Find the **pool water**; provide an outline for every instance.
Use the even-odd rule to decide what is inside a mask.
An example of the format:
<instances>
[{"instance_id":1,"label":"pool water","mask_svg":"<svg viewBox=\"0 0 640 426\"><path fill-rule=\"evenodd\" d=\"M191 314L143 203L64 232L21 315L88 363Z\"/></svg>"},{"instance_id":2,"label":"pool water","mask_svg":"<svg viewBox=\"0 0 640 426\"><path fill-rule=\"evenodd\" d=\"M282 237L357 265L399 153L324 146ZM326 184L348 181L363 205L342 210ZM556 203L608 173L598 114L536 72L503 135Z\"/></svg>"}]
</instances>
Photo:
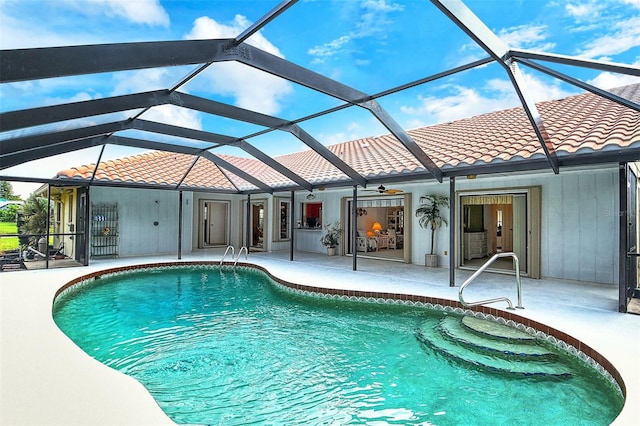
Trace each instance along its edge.
<instances>
[{"instance_id":1,"label":"pool water","mask_svg":"<svg viewBox=\"0 0 640 426\"><path fill-rule=\"evenodd\" d=\"M296 295L277 286L262 272L198 267L188 267L141 271L102 278L59 297L54 306L55 323L81 348L99 361L142 382L169 417L179 424L380 425L452 425L469 424L550 425L559 424L608 425L622 409L623 399L610 382L595 371L563 354L561 361L571 370L572 378L515 377L474 368L452 361L420 344L415 331L450 313L409 306L345 301Z\"/></svg>"}]
</instances>

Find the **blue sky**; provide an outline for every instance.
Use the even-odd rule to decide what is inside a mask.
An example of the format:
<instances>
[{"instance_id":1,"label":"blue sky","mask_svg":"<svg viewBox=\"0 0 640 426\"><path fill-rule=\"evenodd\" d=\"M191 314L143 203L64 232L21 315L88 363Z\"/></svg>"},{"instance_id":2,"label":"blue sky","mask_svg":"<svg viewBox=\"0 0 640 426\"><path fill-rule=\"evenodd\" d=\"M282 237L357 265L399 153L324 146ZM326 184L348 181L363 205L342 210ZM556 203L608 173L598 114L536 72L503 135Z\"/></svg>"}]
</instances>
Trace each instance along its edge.
<instances>
[{"instance_id":1,"label":"blue sky","mask_svg":"<svg viewBox=\"0 0 640 426\"><path fill-rule=\"evenodd\" d=\"M251 38L248 43L364 92L373 94L484 57L485 53L428 1L357 0L301 0ZM7 49L126 42L234 37L277 5L280 1L152 0L0 0L0 48ZM554 0L548 1L466 0L465 4L509 46L640 66L640 0ZM408 129L516 106L518 102L503 68L493 64L379 99L380 104L404 127ZM286 119L295 119L339 104L338 100L235 63L217 63L180 90ZM170 87L188 74L193 67L173 67L0 85L0 110L7 111ZM388 132L367 112L355 107L340 113L302 123L302 127L325 145ZM173 107L160 107L142 116L146 119L167 121L184 126L235 136L245 136L261 128ZM46 178L63 168L97 161L96 148L4 171L6 175L23 175L37 169ZM523 67L526 81L536 101L564 97L581 91ZM636 82L640 79L572 67L552 67L604 89ZM307 148L294 138L274 132L248 141L273 156ZM109 148L104 155L109 159L138 151ZM224 152L244 156L241 151L229 149ZM104 122L123 117L103 117Z\"/></svg>"}]
</instances>

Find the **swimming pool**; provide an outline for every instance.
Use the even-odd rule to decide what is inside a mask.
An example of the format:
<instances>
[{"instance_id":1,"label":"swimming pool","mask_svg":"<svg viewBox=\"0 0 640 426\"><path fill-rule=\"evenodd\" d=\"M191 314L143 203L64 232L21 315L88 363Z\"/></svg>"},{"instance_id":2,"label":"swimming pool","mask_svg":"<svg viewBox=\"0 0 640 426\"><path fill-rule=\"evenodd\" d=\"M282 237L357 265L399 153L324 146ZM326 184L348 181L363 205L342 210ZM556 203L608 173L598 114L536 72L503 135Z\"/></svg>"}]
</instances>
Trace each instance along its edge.
<instances>
[{"instance_id":1,"label":"swimming pool","mask_svg":"<svg viewBox=\"0 0 640 426\"><path fill-rule=\"evenodd\" d=\"M168 415L178 423L233 424L275 421L280 424L365 424L379 422L390 424L501 424L553 424L558 423L607 424L619 413L623 398L601 374L563 355L559 363L571 371L571 377L528 377L498 373L453 361L416 337L437 328L443 319L459 317L454 313L401 304L365 303L303 296L282 289L261 272L224 270L213 267L184 267L155 269L102 277L59 295L54 306L54 319L61 329L89 354L109 366L130 375L144 384Z\"/></svg>"}]
</instances>

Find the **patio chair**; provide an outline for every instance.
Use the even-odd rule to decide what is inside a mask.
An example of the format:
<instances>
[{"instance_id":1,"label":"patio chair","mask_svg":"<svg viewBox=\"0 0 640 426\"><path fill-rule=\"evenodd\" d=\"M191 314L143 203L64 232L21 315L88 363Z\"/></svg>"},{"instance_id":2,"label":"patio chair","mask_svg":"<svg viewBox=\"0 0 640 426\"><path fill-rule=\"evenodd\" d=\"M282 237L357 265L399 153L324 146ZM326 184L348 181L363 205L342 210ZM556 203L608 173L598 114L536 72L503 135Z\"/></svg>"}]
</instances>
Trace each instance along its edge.
<instances>
[{"instance_id":1,"label":"patio chair","mask_svg":"<svg viewBox=\"0 0 640 426\"><path fill-rule=\"evenodd\" d=\"M376 238L367 236L366 232L359 230L357 232L357 252L368 252L377 251L378 248Z\"/></svg>"},{"instance_id":2,"label":"patio chair","mask_svg":"<svg viewBox=\"0 0 640 426\"><path fill-rule=\"evenodd\" d=\"M396 231L393 229L388 229L387 232L387 248L395 250L397 247L397 238Z\"/></svg>"}]
</instances>

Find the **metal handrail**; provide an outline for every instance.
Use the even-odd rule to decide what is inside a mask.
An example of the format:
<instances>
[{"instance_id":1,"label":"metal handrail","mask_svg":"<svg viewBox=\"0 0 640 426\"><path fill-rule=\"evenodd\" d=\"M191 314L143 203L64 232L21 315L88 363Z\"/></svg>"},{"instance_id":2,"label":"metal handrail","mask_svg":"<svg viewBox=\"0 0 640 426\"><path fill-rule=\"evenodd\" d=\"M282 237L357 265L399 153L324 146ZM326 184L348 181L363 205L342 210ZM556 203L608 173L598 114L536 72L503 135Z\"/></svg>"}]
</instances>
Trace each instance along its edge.
<instances>
[{"instance_id":1,"label":"metal handrail","mask_svg":"<svg viewBox=\"0 0 640 426\"><path fill-rule=\"evenodd\" d=\"M246 246L243 246L239 251L238 255L235 259L233 266L235 267L243 251L245 252L245 262L248 258L248 250Z\"/></svg>"},{"instance_id":2,"label":"metal handrail","mask_svg":"<svg viewBox=\"0 0 640 426\"><path fill-rule=\"evenodd\" d=\"M221 267L223 263L225 258L229 251L230 249L232 253L231 252L232 259L234 258L235 250L234 246L228 245L220 261L220 265Z\"/></svg>"},{"instance_id":3,"label":"metal handrail","mask_svg":"<svg viewBox=\"0 0 640 426\"><path fill-rule=\"evenodd\" d=\"M498 253L493 256L462 284L459 291L459 300L463 306L468 307L476 306L484 304L506 301L509 304L507 309L514 310L512 302L507 297L502 297L474 302L465 302L463 296L463 290L476 278L492 264L492 263L499 258L508 257L512 257L514 261L517 290L518 304L515 308L524 309L522 303L521 282L520 277L519 260L516 254L512 252L507 252L503 253Z\"/></svg>"}]
</instances>

